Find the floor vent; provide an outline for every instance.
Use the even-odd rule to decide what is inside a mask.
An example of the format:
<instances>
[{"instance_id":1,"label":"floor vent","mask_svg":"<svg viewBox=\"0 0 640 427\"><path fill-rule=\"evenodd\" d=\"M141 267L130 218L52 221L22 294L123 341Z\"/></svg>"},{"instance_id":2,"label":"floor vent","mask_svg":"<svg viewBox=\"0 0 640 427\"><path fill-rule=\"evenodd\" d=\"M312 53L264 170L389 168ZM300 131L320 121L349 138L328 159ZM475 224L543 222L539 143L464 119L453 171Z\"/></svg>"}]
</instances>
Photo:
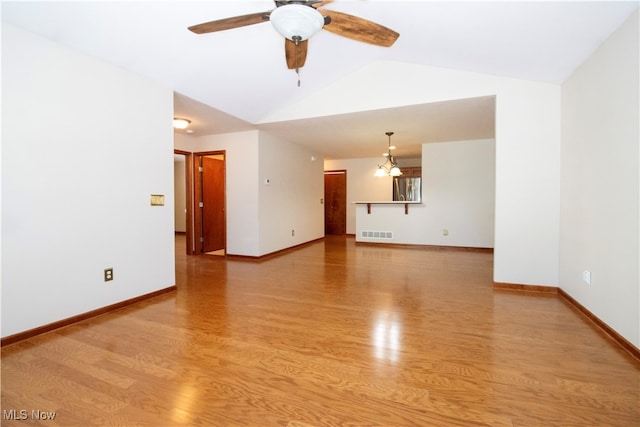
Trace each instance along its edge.
<instances>
[{"instance_id":1,"label":"floor vent","mask_svg":"<svg viewBox=\"0 0 640 427\"><path fill-rule=\"evenodd\" d=\"M361 237L367 239L393 239L393 232L387 231L362 231L361 233Z\"/></svg>"}]
</instances>

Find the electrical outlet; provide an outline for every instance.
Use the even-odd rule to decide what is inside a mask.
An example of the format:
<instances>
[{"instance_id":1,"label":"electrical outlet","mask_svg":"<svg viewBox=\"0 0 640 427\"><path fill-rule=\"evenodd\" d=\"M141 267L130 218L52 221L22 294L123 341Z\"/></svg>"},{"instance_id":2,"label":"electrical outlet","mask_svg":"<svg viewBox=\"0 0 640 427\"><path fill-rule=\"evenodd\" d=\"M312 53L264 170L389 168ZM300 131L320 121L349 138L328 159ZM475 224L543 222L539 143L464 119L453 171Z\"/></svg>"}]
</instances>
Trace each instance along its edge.
<instances>
[{"instance_id":1,"label":"electrical outlet","mask_svg":"<svg viewBox=\"0 0 640 427\"><path fill-rule=\"evenodd\" d=\"M108 269L104 269L104 280L105 282L114 280L113 279L113 268L106 268Z\"/></svg>"},{"instance_id":2,"label":"electrical outlet","mask_svg":"<svg viewBox=\"0 0 640 427\"><path fill-rule=\"evenodd\" d=\"M449 232L448 229L443 229L442 231L442 235L444 236L448 236Z\"/></svg>"},{"instance_id":3,"label":"electrical outlet","mask_svg":"<svg viewBox=\"0 0 640 427\"><path fill-rule=\"evenodd\" d=\"M291 236L295 236L295 231L293 228L291 231Z\"/></svg>"}]
</instances>

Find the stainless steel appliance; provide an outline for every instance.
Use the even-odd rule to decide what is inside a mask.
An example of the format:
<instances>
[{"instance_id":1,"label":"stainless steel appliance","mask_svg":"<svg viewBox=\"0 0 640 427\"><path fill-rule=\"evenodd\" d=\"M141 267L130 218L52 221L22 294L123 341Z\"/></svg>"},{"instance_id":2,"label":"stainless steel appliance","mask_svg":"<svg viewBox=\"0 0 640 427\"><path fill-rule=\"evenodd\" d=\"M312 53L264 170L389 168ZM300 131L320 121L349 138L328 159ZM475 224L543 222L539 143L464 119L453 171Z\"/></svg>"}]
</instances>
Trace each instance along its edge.
<instances>
[{"instance_id":1,"label":"stainless steel appliance","mask_svg":"<svg viewBox=\"0 0 640 427\"><path fill-rule=\"evenodd\" d=\"M401 177L393 177L393 201L421 201L421 177Z\"/></svg>"}]
</instances>

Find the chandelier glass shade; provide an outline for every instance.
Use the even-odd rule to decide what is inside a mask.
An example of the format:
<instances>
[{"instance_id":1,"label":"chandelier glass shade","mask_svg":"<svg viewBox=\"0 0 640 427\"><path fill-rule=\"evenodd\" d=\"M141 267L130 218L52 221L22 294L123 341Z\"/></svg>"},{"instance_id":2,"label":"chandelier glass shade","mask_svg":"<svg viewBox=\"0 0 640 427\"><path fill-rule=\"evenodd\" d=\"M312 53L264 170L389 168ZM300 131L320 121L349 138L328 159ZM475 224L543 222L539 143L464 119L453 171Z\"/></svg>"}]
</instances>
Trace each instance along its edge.
<instances>
[{"instance_id":1,"label":"chandelier glass shade","mask_svg":"<svg viewBox=\"0 0 640 427\"><path fill-rule=\"evenodd\" d=\"M277 31L284 37L297 43L306 40L322 29L325 23L324 18L319 11L312 7L299 4L290 4L277 7L277 8L271 12L269 20Z\"/></svg>"},{"instance_id":2,"label":"chandelier glass shade","mask_svg":"<svg viewBox=\"0 0 640 427\"><path fill-rule=\"evenodd\" d=\"M392 146L390 142L391 136L394 132L387 132L385 133L388 137L388 149L387 153L384 153L385 160L382 164L378 165L378 168L374 174L376 177L391 176L393 177L402 175L402 172L397 163L395 159L391 154L391 150L395 149L395 146Z\"/></svg>"}]
</instances>

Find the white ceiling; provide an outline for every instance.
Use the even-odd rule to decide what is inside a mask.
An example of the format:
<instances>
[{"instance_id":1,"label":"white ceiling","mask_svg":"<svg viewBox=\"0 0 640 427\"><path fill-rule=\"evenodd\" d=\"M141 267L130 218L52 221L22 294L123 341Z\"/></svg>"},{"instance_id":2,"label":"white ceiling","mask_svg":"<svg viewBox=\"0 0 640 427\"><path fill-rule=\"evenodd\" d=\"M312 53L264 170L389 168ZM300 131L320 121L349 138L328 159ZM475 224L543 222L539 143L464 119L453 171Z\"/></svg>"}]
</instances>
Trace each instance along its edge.
<instances>
[{"instance_id":1,"label":"white ceiling","mask_svg":"<svg viewBox=\"0 0 640 427\"><path fill-rule=\"evenodd\" d=\"M301 87L297 86L297 73L286 68L283 38L267 23L204 35L196 35L187 30L188 26L212 20L274 9L274 1L146 1L2 2L2 19L62 44L148 77L175 91L175 114L192 120L194 135L240 131L257 127L308 146L330 158L378 157L386 146L387 136L370 134L370 124L383 119L406 145L398 144L398 157L414 155L422 142L493 137L493 98L483 98L360 113L276 123L262 123L270 114L295 102L374 61L385 60L444 67L560 84L617 28L638 8L639 1L563 2L539 1L522 2L506 1L448 1L336 0L325 7L368 19L400 32L398 41L390 48L372 46L322 31L310 39L306 64L301 70ZM435 117L439 120L438 130L428 125ZM372 146L373 137L381 143Z\"/></svg>"}]
</instances>

